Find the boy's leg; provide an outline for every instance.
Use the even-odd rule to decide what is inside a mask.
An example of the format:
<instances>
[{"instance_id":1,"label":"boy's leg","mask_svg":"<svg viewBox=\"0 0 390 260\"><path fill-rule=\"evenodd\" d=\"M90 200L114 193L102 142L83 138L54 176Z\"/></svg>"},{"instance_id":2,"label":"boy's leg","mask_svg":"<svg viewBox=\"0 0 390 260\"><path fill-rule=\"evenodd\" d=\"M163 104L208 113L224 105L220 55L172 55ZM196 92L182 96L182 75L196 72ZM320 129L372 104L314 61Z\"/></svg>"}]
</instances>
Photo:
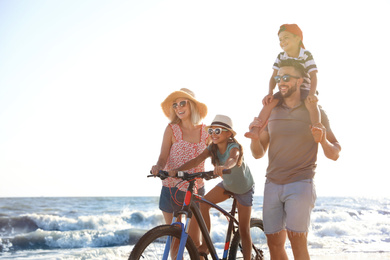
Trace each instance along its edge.
<instances>
[{"instance_id":1,"label":"boy's leg","mask_svg":"<svg viewBox=\"0 0 390 260\"><path fill-rule=\"evenodd\" d=\"M252 127L249 132L245 133L245 137L253 139L254 138L259 138L259 136L263 129L265 128L266 124L267 121L271 113L272 109L276 107L278 104L280 100L274 98L270 103L264 106L260 112L258 117L263 124L263 125L261 128L257 127Z\"/></svg>"},{"instance_id":2,"label":"boy's leg","mask_svg":"<svg viewBox=\"0 0 390 260\"><path fill-rule=\"evenodd\" d=\"M317 102L313 103L307 101L307 98L305 101L305 105L308 110L310 115L310 119L312 124L312 134L315 141L315 142L319 143L322 139L323 134L323 130L317 126L320 126L321 122L321 115Z\"/></svg>"},{"instance_id":3,"label":"boy's leg","mask_svg":"<svg viewBox=\"0 0 390 260\"><path fill-rule=\"evenodd\" d=\"M224 193L225 189L218 185L216 186L206 194L204 198L213 203L216 204L220 202L224 201L230 197ZM209 211L210 211L210 207L209 205L204 203L200 203L200 210L201 212L207 228L210 233L210 227L211 227ZM209 251L206 244L202 243L200 247L198 249L199 252L203 252L207 254L209 253Z\"/></svg>"}]
</instances>

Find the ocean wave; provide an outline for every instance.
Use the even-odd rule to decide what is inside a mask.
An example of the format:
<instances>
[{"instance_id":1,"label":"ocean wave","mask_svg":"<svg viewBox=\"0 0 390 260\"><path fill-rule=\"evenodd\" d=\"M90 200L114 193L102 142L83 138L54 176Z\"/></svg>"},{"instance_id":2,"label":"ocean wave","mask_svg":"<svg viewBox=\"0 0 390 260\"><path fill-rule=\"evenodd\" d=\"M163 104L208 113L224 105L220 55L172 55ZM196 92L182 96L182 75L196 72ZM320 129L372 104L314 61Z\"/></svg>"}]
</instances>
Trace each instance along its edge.
<instances>
[{"instance_id":1,"label":"ocean wave","mask_svg":"<svg viewBox=\"0 0 390 260\"><path fill-rule=\"evenodd\" d=\"M138 211L126 211L118 215L107 215L109 214L68 217L54 215L40 214L28 214L24 216L8 218L6 217L0 217L0 236L7 236L32 232L38 229L46 231L65 231L88 230L103 230L101 231L117 230L133 228L149 228L163 223L163 218L160 212L154 212L154 213Z\"/></svg>"},{"instance_id":2,"label":"ocean wave","mask_svg":"<svg viewBox=\"0 0 390 260\"><path fill-rule=\"evenodd\" d=\"M5 252L21 250L52 249L65 249L84 248L91 247L89 248L110 247L128 245L134 245L147 230L141 229L130 229L114 231L102 231L92 230L70 231L63 232L59 231L46 231L39 229L35 231L22 235L18 235L14 237L0 239L0 252Z\"/></svg>"},{"instance_id":3,"label":"ocean wave","mask_svg":"<svg viewBox=\"0 0 390 260\"><path fill-rule=\"evenodd\" d=\"M26 233L34 231L38 229L38 226L35 221L30 218L27 216L22 216L20 217L16 217L10 218L4 217L0 217L0 235L7 235L17 233Z\"/></svg>"}]
</instances>

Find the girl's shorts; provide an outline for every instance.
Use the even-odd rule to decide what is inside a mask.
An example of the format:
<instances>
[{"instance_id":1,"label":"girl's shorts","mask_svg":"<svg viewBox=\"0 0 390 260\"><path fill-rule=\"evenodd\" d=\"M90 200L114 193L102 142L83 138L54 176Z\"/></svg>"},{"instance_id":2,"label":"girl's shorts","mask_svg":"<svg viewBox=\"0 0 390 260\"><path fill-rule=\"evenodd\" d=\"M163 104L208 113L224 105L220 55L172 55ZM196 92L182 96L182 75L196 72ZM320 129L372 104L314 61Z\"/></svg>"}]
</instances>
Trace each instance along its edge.
<instances>
[{"instance_id":1,"label":"girl's shorts","mask_svg":"<svg viewBox=\"0 0 390 260\"><path fill-rule=\"evenodd\" d=\"M168 213L172 213L181 209L182 207L186 192L180 190L176 187L171 187L171 188L163 186L162 187L160 197L159 206L160 210L161 210ZM198 190L198 194L202 196L204 196L205 192L205 188L203 187L199 189Z\"/></svg>"},{"instance_id":2,"label":"girl's shorts","mask_svg":"<svg viewBox=\"0 0 390 260\"><path fill-rule=\"evenodd\" d=\"M232 193L234 198L238 201L241 205L249 207L253 205L254 184L249 191L243 194L240 194ZM222 188L226 190L223 185L223 181L219 183L218 182L217 186Z\"/></svg>"},{"instance_id":3,"label":"girl's shorts","mask_svg":"<svg viewBox=\"0 0 390 260\"><path fill-rule=\"evenodd\" d=\"M263 212L264 232L267 234L274 234L286 229L293 232L300 233L305 233L309 231L310 221L310 216L316 200L316 195L315 186L312 179L303 180L283 185L275 184L267 180L265 186L264 191Z\"/></svg>"}]
</instances>

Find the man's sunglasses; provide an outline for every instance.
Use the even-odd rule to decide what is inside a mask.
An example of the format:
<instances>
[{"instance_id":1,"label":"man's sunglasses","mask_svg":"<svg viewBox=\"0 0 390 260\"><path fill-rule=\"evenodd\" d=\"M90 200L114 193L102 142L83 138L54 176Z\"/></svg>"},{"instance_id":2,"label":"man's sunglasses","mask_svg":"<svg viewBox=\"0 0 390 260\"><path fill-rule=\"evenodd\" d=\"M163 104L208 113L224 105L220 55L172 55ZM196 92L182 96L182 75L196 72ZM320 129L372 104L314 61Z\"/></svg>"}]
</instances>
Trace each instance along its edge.
<instances>
[{"instance_id":1,"label":"man's sunglasses","mask_svg":"<svg viewBox=\"0 0 390 260\"><path fill-rule=\"evenodd\" d=\"M302 77L293 76L288 74L284 74L286 75L280 76L279 75L274 77L274 78L276 82L276 83L280 83L281 79L282 80L285 82L289 82L291 78L293 78L298 79Z\"/></svg>"},{"instance_id":2,"label":"man's sunglasses","mask_svg":"<svg viewBox=\"0 0 390 260\"><path fill-rule=\"evenodd\" d=\"M179 107L177 106L184 107L185 107L187 103L187 100L184 100L178 103L173 103L173 109L177 109Z\"/></svg>"},{"instance_id":3,"label":"man's sunglasses","mask_svg":"<svg viewBox=\"0 0 390 260\"><path fill-rule=\"evenodd\" d=\"M219 135L223 132L221 131L228 131L227 129L221 128L213 128L215 129L209 128L208 130L208 134L211 135L214 133L214 134Z\"/></svg>"}]
</instances>

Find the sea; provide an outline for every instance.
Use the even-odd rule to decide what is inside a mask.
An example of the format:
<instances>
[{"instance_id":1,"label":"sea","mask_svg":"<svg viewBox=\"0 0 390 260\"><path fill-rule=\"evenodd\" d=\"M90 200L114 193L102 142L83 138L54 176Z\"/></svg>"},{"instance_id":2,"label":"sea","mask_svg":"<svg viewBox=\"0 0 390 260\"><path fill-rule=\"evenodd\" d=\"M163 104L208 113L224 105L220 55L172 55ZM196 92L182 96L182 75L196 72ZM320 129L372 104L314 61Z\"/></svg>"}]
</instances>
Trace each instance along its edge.
<instances>
[{"instance_id":1,"label":"sea","mask_svg":"<svg viewBox=\"0 0 390 260\"><path fill-rule=\"evenodd\" d=\"M127 259L134 245L142 234L149 229L157 225L163 224L163 217L158 207L158 197L36 197L32 198L0 198L0 259ZM325 259L320 257L332 256L326 259L390 259L390 198L338 197L319 197L312 214L311 225L308 239L309 249L312 259ZM212 223L211 234L214 243L222 250L227 220L215 211L211 211L211 219ZM262 196L257 196L254 201L252 216L262 218ZM231 205L231 199L220 204L224 208L228 209ZM287 242L286 247L290 259L293 259L290 246ZM265 251L266 259L269 259L269 254ZM351 256L351 258L342 258L341 256ZM360 258L355 256L368 256Z\"/></svg>"}]
</instances>

